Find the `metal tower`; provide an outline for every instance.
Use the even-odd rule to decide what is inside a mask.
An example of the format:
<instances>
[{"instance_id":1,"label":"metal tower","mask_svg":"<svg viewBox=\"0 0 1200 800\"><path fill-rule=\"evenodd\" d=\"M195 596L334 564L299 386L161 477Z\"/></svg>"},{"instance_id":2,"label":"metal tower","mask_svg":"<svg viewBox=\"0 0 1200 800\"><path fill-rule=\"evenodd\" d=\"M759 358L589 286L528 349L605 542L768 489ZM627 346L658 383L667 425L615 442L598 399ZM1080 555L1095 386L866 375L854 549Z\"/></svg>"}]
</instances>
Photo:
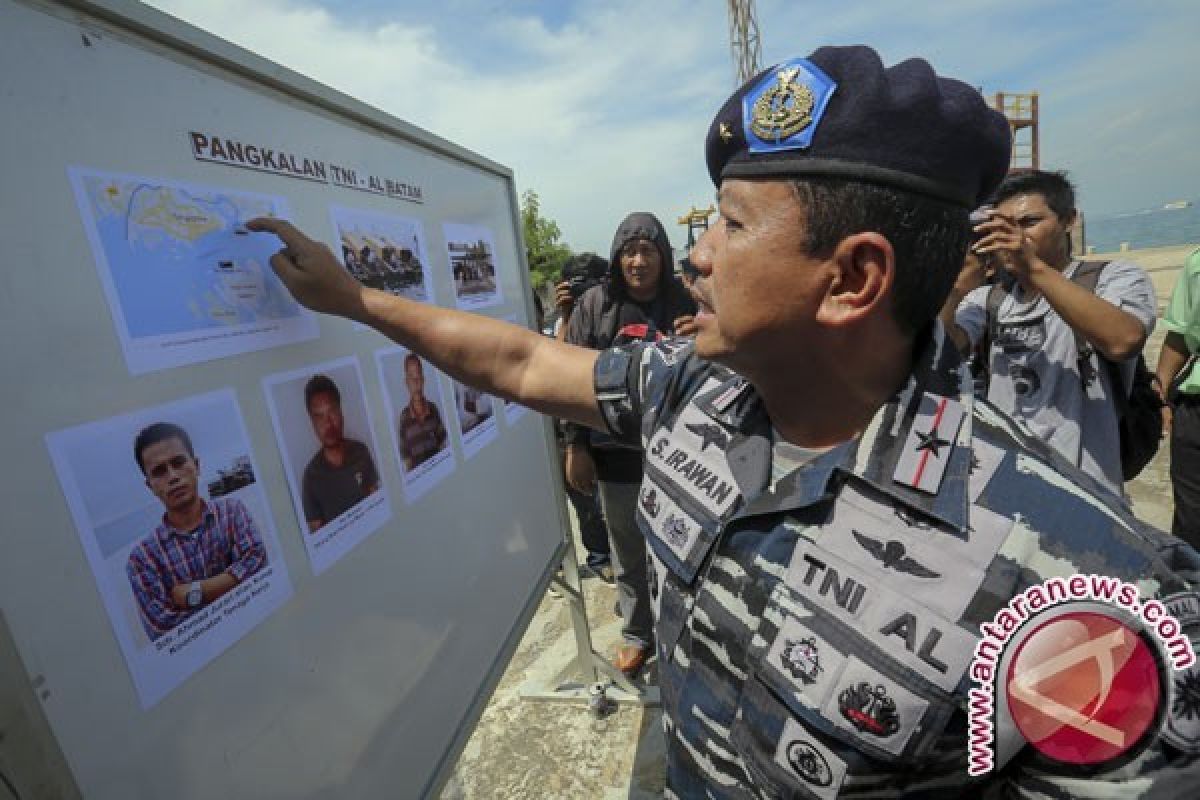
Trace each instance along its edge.
<instances>
[{"instance_id":1,"label":"metal tower","mask_svg":"<svg viewBox=\"0 0 1200 800\"><path fill-rule=\"evenodd\" d=\"M991 106L1005 115L1009 122L1012 133L1012 151L1010 172L1020 172L1040 169L1039 114L1039 97L1037 92L1023 93L997 92Z\"/></svg>"},{"instance_id":2,"label":"metal tower","mask_svg":"<svg viewBox=\"0 0 1200 800\"><path fill-rule=\"evenodd\" d=\"M760 39L754 0L727 0L730 31L730 47L735 70L735 85L739 86L755 75L760 70L761 54Z\"/></svg>"}]
</instances>

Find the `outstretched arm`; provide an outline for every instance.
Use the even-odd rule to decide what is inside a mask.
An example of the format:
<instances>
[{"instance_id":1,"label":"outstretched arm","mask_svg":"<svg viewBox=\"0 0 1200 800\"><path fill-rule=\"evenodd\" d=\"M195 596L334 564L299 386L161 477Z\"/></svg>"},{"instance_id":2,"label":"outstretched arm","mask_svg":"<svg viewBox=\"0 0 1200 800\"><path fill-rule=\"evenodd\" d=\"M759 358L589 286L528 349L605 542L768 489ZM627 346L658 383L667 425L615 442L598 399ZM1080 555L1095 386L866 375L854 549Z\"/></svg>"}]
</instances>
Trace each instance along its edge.
<instances>
[{"instance_id":1,"label":"outstretched arm","mask_svg":"<svg viewBox=\"0 0 1200 800\"><path fill-rule=\"evenodd\" d=\"M350 318L370 326L428 360L459 381L553 416L598 428L604 426L595 397L592 374L597 352L563 344L518 326L480 316L420 303L362 286L339 264L329 248L312 240L286 221L261 217L246 224L250 230L274 233L286 246L270 260L272 267L299 302L312 310Z\"/></svg>"}]
</instances>

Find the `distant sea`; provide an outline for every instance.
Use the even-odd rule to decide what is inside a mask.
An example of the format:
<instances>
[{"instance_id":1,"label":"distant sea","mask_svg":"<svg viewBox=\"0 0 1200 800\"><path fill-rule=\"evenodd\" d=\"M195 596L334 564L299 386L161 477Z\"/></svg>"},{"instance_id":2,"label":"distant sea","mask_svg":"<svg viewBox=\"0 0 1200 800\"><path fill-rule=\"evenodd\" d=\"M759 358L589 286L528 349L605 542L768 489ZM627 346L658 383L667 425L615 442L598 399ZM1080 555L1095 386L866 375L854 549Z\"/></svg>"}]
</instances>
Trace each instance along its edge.
<instances>
[{"instance_id":1,"label":"distant sea","mask_svg":"<svg viewBox=\"0 0 1200 800\"><path fill-rule=\"evenodd\" d=\"M94 532L102 556L107 559L122 548L152 532L161 521L163 513L162 505L157 500L104 524L97 525Z\"/></svg>"},{"instance_id":2,"label":"distant sea","mask_svg":"<svg viewBox=\"0 0 1200 800\"><path fill-rule=\"evenodd\" d=\"M1131 249L1138 249L1200 243L1200 198L1192 198L1190 207L1182 209L1165 209L1161 207L1103 216L1086 216L1086 245L1095 248L1096 252L1118 251L1122 242L1128 242Z\"/></svg>"}]
</instances>

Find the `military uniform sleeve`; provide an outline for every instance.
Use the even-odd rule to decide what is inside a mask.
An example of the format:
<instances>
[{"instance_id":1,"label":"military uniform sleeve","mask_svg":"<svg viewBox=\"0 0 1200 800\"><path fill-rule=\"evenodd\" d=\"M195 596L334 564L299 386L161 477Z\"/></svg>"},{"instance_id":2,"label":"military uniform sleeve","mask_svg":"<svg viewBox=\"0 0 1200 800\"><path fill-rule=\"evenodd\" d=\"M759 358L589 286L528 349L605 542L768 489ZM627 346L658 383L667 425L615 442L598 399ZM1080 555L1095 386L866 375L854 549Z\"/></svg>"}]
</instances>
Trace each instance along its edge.
<instances>
[{"instance_id":1,"label":"military uniform sleeve","mask_svg":"<svg viewBox=\"0 0 1200 800\"><path fill-rule=\"evenodd\" d=\"M639 343L624 347L614 347L602 352L597 360L594 373L596 397L609 433L620 442L637 447L644 447L643 432L653 429L671 378L681 358L681 351L690 351L691 344L681 344L681 340L665 340L657 343Z\"/></svg>"},{"instance_id":2,"label":"military uniform sleeve","mask_svg":"<svg viewBox=\"0 0 1200 800\"><path fill-rule=\"evenodd\" d=\"M985 285L974 290L967 294L955 312L955 322L968 336L972 348L978 344L983 333L986 323L986 301L990 286Z\"/></svg>"}]
</instances>

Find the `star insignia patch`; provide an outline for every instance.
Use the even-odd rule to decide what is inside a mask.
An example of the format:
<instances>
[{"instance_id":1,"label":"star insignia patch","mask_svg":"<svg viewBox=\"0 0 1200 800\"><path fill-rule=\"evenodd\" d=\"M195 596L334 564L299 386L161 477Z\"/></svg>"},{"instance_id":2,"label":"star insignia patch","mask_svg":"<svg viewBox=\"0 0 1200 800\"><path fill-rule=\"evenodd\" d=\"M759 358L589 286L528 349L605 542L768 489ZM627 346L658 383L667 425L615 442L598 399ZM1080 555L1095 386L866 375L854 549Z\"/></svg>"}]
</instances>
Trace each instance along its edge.
<instances>
[{"instance_id":1,"label":"star insignia patch","mask_svg":"<svg viewBox=\"0 0 1200 800\"><path fill-rule=\"evenodd\" d=\"M932 494L937 494L947 465L955 451L955 444L966 413L964 406L952 398L925 392L910 425L892 478L895 482Z\"/></svg>"},{"instance_id":2,"label":"star insignia patch","mask_svg":"<svg viewBox=\"0 0 1200 800\"><path fill-rule=\"evenodd\" d=\"M928 450L936 457L940 455L940 448L951 443L947 440L937 436L938 430L934 429L923 433L917 432L918 442L916 449L917 451Z\"/></svg>"}]
</instances>

